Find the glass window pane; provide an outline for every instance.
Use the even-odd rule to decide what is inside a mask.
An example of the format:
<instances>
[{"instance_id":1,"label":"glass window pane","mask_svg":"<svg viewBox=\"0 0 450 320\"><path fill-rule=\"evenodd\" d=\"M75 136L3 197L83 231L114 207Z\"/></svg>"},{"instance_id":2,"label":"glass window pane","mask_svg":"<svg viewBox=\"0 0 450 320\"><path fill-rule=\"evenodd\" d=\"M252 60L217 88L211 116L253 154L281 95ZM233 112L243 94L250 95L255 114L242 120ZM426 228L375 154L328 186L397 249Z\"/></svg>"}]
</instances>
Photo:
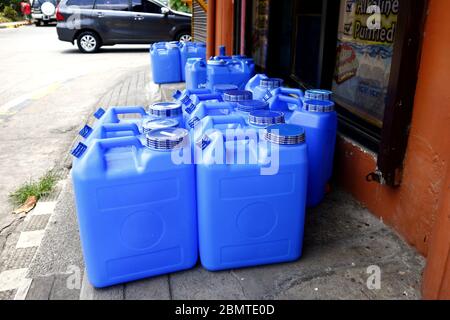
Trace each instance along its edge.
<instances>
[{"instance_id":1,"label":"glass window pane","mask_svg":"<svg viewBox=\"0 0 450 320\"><path fill-rule=\"evenodd\" d=\"M94 4L94 0L68 0L67 2L67 6L77 6L83 9L92 9Z\"/></svg>"},{"instance_id":2,"label":"glass window pane","mask_svg":"<svg viewBox=\"0 0 450 320\"><path fill-rule=\"evenodd\" d=\"M367 121L377 126L382 126L390 76L399 4L399 0L387 0L380 2L381 24L373 29L370 23L375 16L368 12L368 1L358 0L341 0L341 7L338 36L337 58L333 83L333 89L336 101L345 108Z\"/></svg>"},{"instance_id":3,"label":"glass window pane","mask_svg":"<svg viewBox=\"0 0 450 320\"><path fill-rule=\"evenodd\" d=\"M157 14L161 14L161 7L158 5L154 3L147 0L132 0L132 11L137 12L152 13Z\"/></svg>"},{"instance_id":4,"label":"glass window pane","mask_svg":"<svg viewBox=\"0 0 450 320\"><path fill-rule=\"evenodd\" d=\"M128 11L129 8L128 1L129 0L96 0L95 7L96 9L103 10L127 11Z\"/></svg>"}]
</instances>

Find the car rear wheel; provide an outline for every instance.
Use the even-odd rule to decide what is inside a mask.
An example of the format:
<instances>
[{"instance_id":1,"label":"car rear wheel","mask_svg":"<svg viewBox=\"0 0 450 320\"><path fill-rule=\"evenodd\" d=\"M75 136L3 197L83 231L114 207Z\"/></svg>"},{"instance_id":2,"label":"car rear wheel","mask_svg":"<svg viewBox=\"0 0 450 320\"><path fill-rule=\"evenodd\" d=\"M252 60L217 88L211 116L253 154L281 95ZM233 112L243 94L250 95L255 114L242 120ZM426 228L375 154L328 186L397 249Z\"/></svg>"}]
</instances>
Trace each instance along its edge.
<instances>
[{"instance_id":1,"label":"car rear wheel","mask_svg":"<svg viewBox=\"0 0 450 320\"><path fill-rule=\"evenodd\" d=\"M184 42L188 42L192 41L192 37L190 33L186 31L187 32L182 32L177 35L176 40L177 41Z\"/></svg>"},{"instance_id":2,"label":"car rear wheel","mask_svg":"<svg viewBox=\"0 0 450 320\"><path fill-rule=\"evenodd\" d=\"M41 20L36 20L35 23L36 26L41 26Z\"/></svg>"},{"instance_id":3,"label":"car rear wheel","mask_svg":"<svg viewBox=\"0 0 450 320\"><path fill-rule=\"evenodd\" d=\"M100 40L97 34L93 32L89 31L85 31L85 32L80 33L78 37L77 38L77 43L79 50L83 53L93 53L97 52L101 45Z\"/></svg>"}]
</instances>

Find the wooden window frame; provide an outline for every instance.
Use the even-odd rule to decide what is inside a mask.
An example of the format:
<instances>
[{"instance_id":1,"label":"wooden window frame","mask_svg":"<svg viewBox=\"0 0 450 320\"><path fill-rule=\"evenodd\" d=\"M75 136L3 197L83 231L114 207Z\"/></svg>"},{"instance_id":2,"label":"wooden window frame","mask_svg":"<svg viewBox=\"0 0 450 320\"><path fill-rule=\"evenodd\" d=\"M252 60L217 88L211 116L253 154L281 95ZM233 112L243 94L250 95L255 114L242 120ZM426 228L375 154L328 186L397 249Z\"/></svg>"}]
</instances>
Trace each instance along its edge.
<instances>
[{"instance_id":1,"label":"wooden window frame","mask_svg":"<svg viewBox=\"0 0 450 320\"><path fill-rule=\"evenodd\" d=\"M381 129L337 104L336 108L338 112L339 126L339 132L352 138L377 154L377 167L372 173L368 173L367 179L395 187L401 184L402 169L407 145L414 101L421 50L422 38L425 22L428 0L400 0L400 8L397 25L397 32L392 62L386 105ZM330 67L330 61L334 62L331 56L335 55L336 42L331 39L337 40L337 26L336 11L336 6L329 2L334 0L322 0L321 58L319 68L320 87L331 89L333 73ZM311 87L303 82L293 72L290 80L305 90ZM292 70L295 70L295 46L293 46L292 61ZM297 37L296 30L293 31L293 44ZM332 42L334 47L329 48Z\"/></svg>"}]
</instances>

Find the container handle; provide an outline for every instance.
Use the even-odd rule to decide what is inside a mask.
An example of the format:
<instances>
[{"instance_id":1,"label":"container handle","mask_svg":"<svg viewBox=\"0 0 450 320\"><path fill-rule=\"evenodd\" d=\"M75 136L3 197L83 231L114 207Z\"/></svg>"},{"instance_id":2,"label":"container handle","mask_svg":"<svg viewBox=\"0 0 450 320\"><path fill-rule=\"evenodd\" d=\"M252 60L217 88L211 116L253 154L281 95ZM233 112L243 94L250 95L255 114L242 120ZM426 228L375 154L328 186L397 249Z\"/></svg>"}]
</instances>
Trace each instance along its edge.
<instances>
[{"instance_id":1,"label":"container handle","mask_svg":"<svg viewBox=\"0 0 450 320\"><path fill-rule=\"evenodd\" d=\"M280 93L284 94L285 95L295 95L299 98L302 98L304 96L304 92L303 94L302 90L295 88L289 88L284 87L280 88Z\"/></svg>"},{"instance_id":2,"label":"container handle","mask_svg":"<svg viewBox=\"0 0 450 320\"><path fill-rule=\"evenodd\" d=\"M217 125L230 124L239 124L243 126L247 125L243 117L237 115L233 115L231 116L209 116L209 118L213 127Z\"/></svg>"},{"instance_id":3,"label":"container handle","mask_svg":"<svg viewBox=\"0 0 450 320\"><path fill-rule=\"evenodd\" d=\"M209 93L211 94L195 94L195 96L197 99L197 101L214 100L222 100L222 96L219 94Z\"/></svg>"},{"instance_id":4,"label":"container handle","mask_svg":"<svg viewBox=\"0 0 450 320\"><path fill-rule=\"evenodd\" d=\"M295 105L297 108L301 108L303 105L303 103L299 96L299 98L297 98L285 95L279 95L277 98L281 101L286 103L289 104ZM288 108L289 110L291 109L289 108Z\"/></svg>"},{"instance_id":5,"label":"container handle","mask_svg":"<svg viewBox=\"0 0 450 320\"><path fill-rule=\"evenodd\" d=\"M129 131L133 133L135 135L139 135L140 133L139 129L137 125L133 123L117 123L113 124L105 124L101 126L101 135L100 133L101 138L106 138L106 134L110 132L125 132Z\"/></svg>"},{"instance_id":6,"label":"container handle","mask_svg":"<svg viewBox=\"0 0 450 320\"><path fill-rule=\"evenodd\" d=\"M128 137L120 137L102 140L98 140L94 142L94 143L104 151L111 149L125 147L134 146L138 148L142 147L142 144L138 138L134 136L130 136Z\"/></svg>"},{"instance_id":7,"label":"container handle","mask_svg":"<svg viewBox=\"0 0 450 320\"><path fill-rule=\"evenodd\" d=\"M140 106L132 106L128 107L113 107L113 110L112 110L116 115L123 114L135 114L133 113L140 114L141 116L145 116L146 114L144 107Z\"/></svg>"},{"instance_id":8,"label":"container handle","mask_svg":"<svg viewBox=\"0 0 450 320\"><path fill-rule=\"evenodd\" d=\"M248 65L245 61L241 60L233 60L229 62L228 61L228 66L233 65L240 65L241 69L244 70L244 71L249 69Z\"/></svg>"},{"instance_id":9,"label":"container handle","mask_svg":"<svg viewBox=\"0 0 450 320\"><path fill-rule=\"evenodd\" d=\"M227 110L231 112L235 111L233 105L227 102L218 102L220 103L212 104L202 104L204 103L197 105L200 107L198 108L202 108L205 110Z\"/></svg>"}]
</instances>

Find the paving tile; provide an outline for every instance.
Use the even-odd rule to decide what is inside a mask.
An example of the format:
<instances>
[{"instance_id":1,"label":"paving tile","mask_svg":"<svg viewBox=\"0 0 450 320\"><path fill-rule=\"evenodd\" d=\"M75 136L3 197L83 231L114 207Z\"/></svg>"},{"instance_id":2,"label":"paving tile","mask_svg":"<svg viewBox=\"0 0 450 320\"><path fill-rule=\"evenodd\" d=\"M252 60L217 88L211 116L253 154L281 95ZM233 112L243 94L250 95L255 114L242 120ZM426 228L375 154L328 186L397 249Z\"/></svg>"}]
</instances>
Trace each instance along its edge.
<instances>
[{"instance_id":1,"label":"paving tile","mask_svg":"<svg viewBox=\"0 0 450 320\"><path fill-rule=\"evenodd\" d=\"M20 268L22 269L18 269L6 270L0 273L0 291L5 291L17 289L20 285L21 282L25 277L29 269L25 268Z\"/></svg>"},{"instance_id":2,"label":"paving tile","mask_svg":"<svg viewBox=\"0 0 450 320\"><path fill-rule=\"evenodd\" d=\"M33 231L21 232L19 239L16 245L16 248L18 248L39 247L41 243L43 237L45 233L45 230L35 230L37 231Z\"/></svg>"},{"instance_id":3,"label":"paving tile","mask_svg":"<svg viewBox=\"0 0 450 320\"><path fill-rule=\"evenodd\" d=\"M146 279L125 284L124 293L124 300L166 300L170 299L169 276L165 275L157 277Z\"/></svg>"},{"instance_id":4,"label":"paving tile","mask_svg":"<svg viewBox=\"0 0 450 320\"><path fill-rule=\"evenodd\" d=\"M93 287L89 282L86 272L84 272L83 280L80 295L80 300L123 300L124 296L124 285L118 285L105 288L98 289Z\"/></svg>"},{"instance_id":5,"label":"paving tile","mask_svg":"<svg viewBox=\"0 0 450 320\"><path fill-rule=\"evenodd\" d=\"M37 250L37 247L29 247L27 248L20 248L10 251L3 263L3 269L6 270L13 269L28 268L32 261Z\"/></svg>"},{"instance_id":6,"label":"paving tile","mask_svg":"<svg viewBox=\"0 0 450 320\"><path fill-rule=\"evenodd\" d=\"M52 214L56 205L56 201L51 201L49 202L38 202L36 205L36 206L29 214L33 216L36 215L43 215Z\"/></svg>"},{"instance_id":7,"label":"paving tile","mask_svg":"<svg viewBox=\"0 0 450 320\"><path fill-rule=\"evenodd\" d=\"M52 289L55 277L52 274L51 276L39 277L33 279L30 286L26 296L26 300L48 300L50 296Z\"/></svg>"},{"instance_id":8,"label":"paving tile","mask_svg":"<svg viewBox=\"0 0 450 320\"><path fill-rule=\"evenodd\" d=\"M28 217L27 218L24 224L22 231L32 231L41 230L45 229L49 220L51 215L49 214L45 214L41 215L32 215Z\"/></svg>"},{"instance_id":9,"label":"paving tile","mask_svg":"<svg viewBox=\"0 0 450 320\"><path fill-rule=\"evenodd\" d=\"M52 300L79 300L80 295L81 283L79 288L76 287L72 288L72 286L68 286L68 278L72 276L72 274L56 274L55 277L51 293L49 299ZM82 280L80 277L80 282Z\"/></svg>"},{"instance_id":10,"label":"paving tile","mask_svg":"<svg viewBox=\"0 0 450 320\"><path fill-rule=\"evenodd\" d=\"M172 295L172 299L190 300L205 299L217 299L221 300L236 299L247 299L245 288L242 283L233 273L233 271L210 272L204 269L200 266L198 266L193 269L176 273L170 275L170 284Z\"/></svg>"},{"instance_id":11,"label":"paving tile","mask_svg":"<svg viewBox=\"0 0 450 320\"><path fill-rule=\"evenodd\" d=\"M9 290L5 291L0 291L0 300L13 300L16 292L16 290Z\"/></svg>"}]
</instances>

